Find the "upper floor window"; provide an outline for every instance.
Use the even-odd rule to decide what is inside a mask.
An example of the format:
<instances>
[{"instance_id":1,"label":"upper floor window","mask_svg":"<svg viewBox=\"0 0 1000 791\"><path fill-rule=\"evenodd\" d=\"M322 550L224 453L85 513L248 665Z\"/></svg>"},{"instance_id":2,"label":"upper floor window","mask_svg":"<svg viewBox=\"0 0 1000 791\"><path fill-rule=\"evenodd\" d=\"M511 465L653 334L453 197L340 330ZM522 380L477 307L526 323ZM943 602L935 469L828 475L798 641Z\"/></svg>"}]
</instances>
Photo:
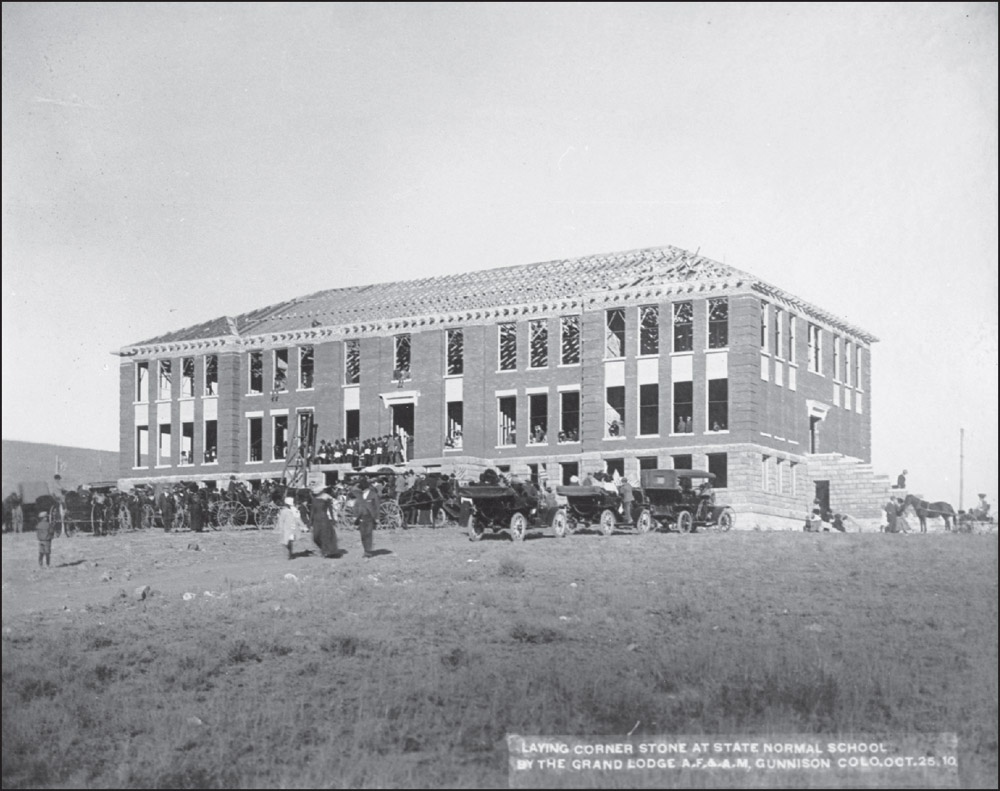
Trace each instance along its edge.
<instances>
[{"instance_id":1,"label":"upper floor window","mask_svg":"<svg viewBox=\"0 0 1000 791\"><path fill-rule=\"evenodd\" d=\"M312 389L314 385L314 348L311 344L299 347L299 381L298 385L299 389Z\"/></svg>"},{"instance_id":2,"label":"upper floor window","mask_svg":"<svg viewBox=\"0 0 1000 791\"><path fill-rule=\"evenodd\" d=\"M259 351L254 351L249 353L249 394L258 394L263 392L263 352Z\"/></svg>"},{"instance_id":3,"label":"upper floor window","mask_svg":"<svg viewBox=\"0 0 1000 791\"><path fill-rule=\"evenodd\" d=\"M544 319L539 320L534 320L529 323L529 348L530 352L529 367L534 368L543 368L548 366L548 322Z\"/></svg>"},{"instance_id":4,"label":"upper floor window","mask_svg":"<svg viewBox=\"0 0 1000 791\"><path fill-rule=\"evenodd\" d=\"M833 335L833 371L832 373L834 381L839 381L841 373L841 336Z\"/></svg>"},{"instance_id":5,"label":"upper floor window","mask_svg":"<svg viewBox=\"0 0 1000 791\"><path fill-rule=\"evenodd\" d=\"M863 389L863 384L861 376L862 354L862 347L858 345L854 358L854 386L859 390Z\"/></svg>"},{"instance_id":6,"label":"upper floor window","mask_svg":"<svg viewBox=\"0 0 1000 791\"><path fill-rule=\"evenodd\" d=\"M852 375L853 371L852 360L852 344L845 339L844 346L844 381L848 386L852 386Z\"/></svg>"},{"instance_id":7,"label":"upper floor window","mask_svg":"<svg viewBox=\"0 0 1000 791\"><path fill-rule=\"evenodd\" d=\"M783 350L783 310L775 306L773 310L773 342L774 340L773 350L776 357L781 357Z\"/></svg>"},{"instance_id":8,"label":"upper floor window","mask_svg":"<svg viewBox=\"0 0 1000 791\"><path fill-rule=\"evenodd\" d=\"M148 390L149 384L148 380L149 366L148 360L135 363L135 384L136 388L134 401L139 402L146 402L148 399Z\"/></svg>"},{"instance_id":9,"label":"upper floor window","mask_svg":"<svg viewBox=\"0 0 1000 791\"><path fill-rule=\"evenodd\" d=\"M510 323L503 323L499 325L499 347L498 351L499 369L500 371L516 370L517 364L517 359L516 324L512 322Z\"/></svg>"},{"instance_id":10,"label":"upper floor window","mask_svg":"<svg viewBox=\"0 0 1000 791\"><path fill-rule=\"evenodd\" d=\"M605 354L606 359L623 357L625 353L625 320L624 309L619 308L606 311Z\"/></svg>"},{"instance_id":11,"label":"upper floor window","mask_svg":"<svg viewBox=\"0 0 1000 791\"><path fill-rule=\"evenodd\" d=\"M360 383L361 356L360 339L352 339L344 341L345 357L345 385L352 385Z\"/></svg>"},{"instance_id":12,"label":"upper floor window","mask_svg":"<svg viewBox=\"0 0 1000 791\"><path fill-rule=\"evenodd\" d=\"M289 357L288 348L283 349L276 349L274 352L274 375L273 392L285 392L288 388L288 373Z\"/></svg>"},{"instance_id":13,"label":"upper floor window","mask_svg":"<svg viewBox=\"0 0 1000 791\"><path fill-rule=\"evenodd\" d=\"M808 344L809 370L815 373L822 374L821 351L822 353L822 334L821 330L817 325L810 323L808 326Z\"/></svg>"},{"instance_id":14,"label":"upper floor window","mask_svg":"<svg viewBox=\"0 0 1000 791\"><path fill-rule=\"evenodd\" d=\"M193 357L184 357L182 361L181 397L194 397L195 368L195 361Z\"/></svg>"},{"instance_id":15,"label":"upper floor window","mask_svg":"<svg viewBox=\"0 0 1000 791\"><path fill-rule=\"evenodd\" d=\"M563 365L580 364L580 316L563 316L560 322L561 339L560 344L561 351L560 362Z\"/></svg>"},{"instance_id":16,"label":"upper floor window","mask_svg":"<svg viewBox=\"0 0 1000 791\"><path fill-rule=\"evenodd\" d=\"M205 377L204 396L214 396L218 394L218 359L217 355L206 355L204 363Z\"/></svg>"},{"instance_id":17,"label":"upper floor window","mask_svg":"<svg viewBox=\"0 0 1000 791\"><path fill-rule=\"evenodd\" d=\"M639 355L654 355L659 354L659 306L644 306L639 308Z\"/></svg>"},{"instance_id":18,"label":"upper floor window","mask_svg":"<svg viewBox=\"0 0 1000 791\"><path fill-rule=\"evenodd\" d=\"M708 345L710 349L727 348L729 344L728 335L729 309L729 300L725 298L717 298L708 300L708 318L709 330Z\"/></svg>"},{"instance_id":19,"label":"upper floor window","mask_svg":"<svg viewBox=\"0 0 1000 791\"><path fill-rule=\"evenodd\" d=\"M172 390L171 381L172 369L171 360L160 360L158 366L158 398L161 400L169 400L172 396Z\"/></svg>"},{"instance_id":20,"label":"upper floor window","mask_svg":"<svg viewBox=\"0 0 1000 791\"><path fill-rule=\"evenodd\" d=\"M394 336L394 369L393 380L405 380L410 378L411 362L411 335L408 333Z\"/></svg>"},{"instance_id":21,"label":"upper floor window","mask_svg":"<svg viewBox=\"0 0 1000 791\"><path fill-rule=\"evenodd\" d=\"M796 317L790 313L788 317L787 350L786 359L791 363L796 363Z\"/></svg>"},{"instance_id":22,"label":"upper floor window","mask_svg":"<svg viewBox=\"0 0 1000 791\"><path fill-rule=\"evenodd\" d=\"M760 326L760 342L761 350L765 353L769 352L768 313L768 303L761 301Z\"/></svg>"},{"instance_id":23,"label":"upper floor window","mask_svg":"<svg viewBox=\"0 0 1000 791\"><path fill-rule=\"evenodd\" d=\"M693 302L679 302L673 304L673 352L688 352L693 350Z\"/></svg>"},{"instance_id":24,"label":"upper floor window","mask_svg":"<svg viewBox=\"0 0 1000 791\"><path fill-rule=\"evenodd\" d=\"M461 375L464 371L464 334L462 329L453 329L447 331L447 375Z\"/></svg>"}]
</instances>

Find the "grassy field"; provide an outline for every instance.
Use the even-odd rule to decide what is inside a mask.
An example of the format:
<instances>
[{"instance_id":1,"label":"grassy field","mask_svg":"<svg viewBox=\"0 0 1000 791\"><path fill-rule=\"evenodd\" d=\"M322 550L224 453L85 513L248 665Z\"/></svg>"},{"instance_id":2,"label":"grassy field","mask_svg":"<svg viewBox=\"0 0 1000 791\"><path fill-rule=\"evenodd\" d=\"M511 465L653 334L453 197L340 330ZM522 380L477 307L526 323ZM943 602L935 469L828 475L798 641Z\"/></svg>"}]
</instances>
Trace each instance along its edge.
<instances>
[{"instance_id":1,"label":"grassy field","mask_svg":"<svg viewBox=\"0 0 1000 791\"><path fill-rule=\"evenodd\" d=\"M57 540L51 570L37 572L33 535L3 536L3 787L502 787L508 785L505 734L633 735L904 734L958 732L960 785L995 788L997 772L997 536L768 533L615 535L469 543L462 529L420 529L376 536L386 554L364 562L356 533L341 536L349 554L335 562L311 554L288 562L272 534L145 535ZM152 594L140 601L133 590L147 583ZM783 775L768 783L792 785L800 780Z\"/></svg>"}]
</instances>

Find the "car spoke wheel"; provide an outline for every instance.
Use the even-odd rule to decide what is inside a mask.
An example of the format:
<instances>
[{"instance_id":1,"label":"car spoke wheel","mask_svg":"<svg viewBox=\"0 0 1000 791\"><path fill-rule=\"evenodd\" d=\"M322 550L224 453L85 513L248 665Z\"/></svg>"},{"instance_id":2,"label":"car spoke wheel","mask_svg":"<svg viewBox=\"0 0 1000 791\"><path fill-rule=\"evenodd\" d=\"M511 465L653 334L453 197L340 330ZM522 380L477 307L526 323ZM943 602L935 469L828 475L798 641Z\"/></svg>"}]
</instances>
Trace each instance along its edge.
<instances>
[{"instance_id":1,"label":"car spoke wheel","mask_svg":"<svg viewBox=\"0 0 1000 791\"><path fill-rule=\"evenodd\" d=\"M552 526L555 536L559 538L565 538L569 533L568 519L564 511L560 510L553 516Z\"/></svg>"},{"instance_id":2,"label":"car spoke wheel","mask_svg":"<svg viewBox=\"0 0 1000 791\"><path fill-rule=\"evenodd\" d=\"M641 534L651 532L653 521L650 512L644 508L640 513L636 523L637 531Z\"/></svg>"},{"instance_id":3,"label":"car spoke wheel","mask_svg":"<svg viewBox=\"0 0 1000 791\"><path fill-rule=\"evenodd\" d=\"M735 512L729 507L725 507L719 515L717 522L718 530L722 532L727 532L735 526L736 518Z\"/></svg>"},{"instance_id":4,"label":"car spoke wheel","mask_svg":"<svg viewBox=\"0 0 1000 791\"><path fill-rule=\"evenodd\" d=\"M616 523L616 519L614 513L608 509L602 511L600 518L600 528L602 533L606 536L610 536L614 531Z\"/></svg>"},{"instance_id":5,"label":"car spoke wheel","mask_svg":"<svg viewBox=\"0 0 1000 791\"><path fill-rule=\"evenodd\" d=\"M677 529L682 533L690 533L693 527L693 518L690 512L686 511L681 511L677 517Z\"/></svg>"},{"instance_id":6,"label":"car spoke wheel","mask_svg":"<svg viewBox=\"0 0 1000 791\"><path fill-rule=\"evenodd\" d=\"M469 520L468 533L470 541L476 542L481 540L485 531L485 529L473 515Z\"/></svg>"},{"instance_id":7,"label":"car spoke wheel","mask_svg":"<svg viewBox=\"0 0 1000 791\"><path fill-rule=\"evenodd\" d=\"M523 513L517 512L511 517L510 524L510 532L514 541L523 541L527 528L527 520Z\"/></svg>"}]
</instances>

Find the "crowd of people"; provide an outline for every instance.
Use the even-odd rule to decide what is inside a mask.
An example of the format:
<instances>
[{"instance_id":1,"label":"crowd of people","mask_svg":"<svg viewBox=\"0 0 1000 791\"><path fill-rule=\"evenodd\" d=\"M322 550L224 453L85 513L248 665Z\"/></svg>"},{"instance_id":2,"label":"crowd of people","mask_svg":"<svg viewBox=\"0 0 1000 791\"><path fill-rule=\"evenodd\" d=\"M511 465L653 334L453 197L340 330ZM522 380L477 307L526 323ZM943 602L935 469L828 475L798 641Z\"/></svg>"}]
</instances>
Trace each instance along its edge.
<instances>
[{"instance_id":1,"label":"crowd of people","mask_svg":"<svg viewBox=\"0 0 1000 791\"><path fill-rule=\"evenodd\" d=\"M311 462L317 464L348 464L353 468L358 469L374 465L392 465L404 463L406 456L406 447L408 440L397 435L383 435L362 440L358 439L339 439L332 442L321 440L316 447Z\"/></svg>"}]
</instances>

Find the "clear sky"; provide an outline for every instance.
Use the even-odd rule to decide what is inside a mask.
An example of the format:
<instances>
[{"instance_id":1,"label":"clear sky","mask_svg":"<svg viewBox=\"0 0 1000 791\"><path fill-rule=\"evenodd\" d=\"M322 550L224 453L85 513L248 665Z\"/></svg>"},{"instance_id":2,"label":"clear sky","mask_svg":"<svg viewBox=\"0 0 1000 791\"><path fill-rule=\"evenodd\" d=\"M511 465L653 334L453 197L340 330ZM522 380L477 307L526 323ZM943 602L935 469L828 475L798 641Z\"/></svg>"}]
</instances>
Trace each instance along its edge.
<instances>
[{"instance_id":1,"label":"clear sky","mask_svg":"<svg viewBox=\"0 0 1000 791\"><path fill-rule=\"evenodd\" d=\"M905 466L913 490L959 505L960 430L965 428L965 504L997 491L997 80L998 21L996 3L865 4L310 4L4 3L2 7L3 243L3 437L117 450L118 441L118 347L185 326L328 288L670 244L743 268L874 333L871 408L874 470L894 477Z\"/></svg>"}]
</instances>

